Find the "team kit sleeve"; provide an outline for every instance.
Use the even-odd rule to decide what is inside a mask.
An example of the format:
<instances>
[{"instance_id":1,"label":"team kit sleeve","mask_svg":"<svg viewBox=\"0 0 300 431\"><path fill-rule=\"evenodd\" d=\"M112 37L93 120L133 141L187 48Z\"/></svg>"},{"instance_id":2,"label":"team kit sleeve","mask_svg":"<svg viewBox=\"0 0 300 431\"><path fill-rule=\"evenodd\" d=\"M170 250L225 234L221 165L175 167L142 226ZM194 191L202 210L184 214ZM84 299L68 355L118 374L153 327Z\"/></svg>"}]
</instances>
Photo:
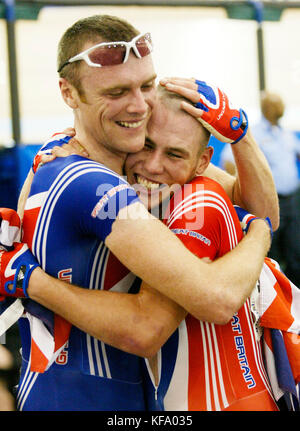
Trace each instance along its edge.
<instances>
[{"instance_id":1,"label":"team kit sleeve","mask_svg":"<svg viewBox=\"0 0 300 431\"><path fill-rule=\"evenodd\" d=\"M88 234L92 234L104 242L106 238L111 232L112 226L118 215L120 210L132 204L140 201L133 187L128 182L118 175L111 171L110 171L103 167L101 172L98 173L89 179L88 193L87 198L87 208L82 214L83 218L82 223Z\"/></svg>"},{"instance_id":2,"label":"team kit sleeve","mask_svg":"<svg viewBox=\"0 0 300 431\"><path fill-rule=\"evenodd\" d=\"M231 249L234 248L242 237L242 232L237 218L234 209L221 186L211 180L201 177L199 177L188 185L183 186L179 194L174 195L170 204L168 218L165 222L171 231L176 234L188 249L200 258L209 258L211 261L224 254Z\"/></svg>"},{"instance_id":3,"label":"team kit sleeve","mask_svg":"<svg viewBox=\"0 0 300 431\"><path fill-rule=\"evenodd\" d=\"M111 231L112 226L118 215L121 209L139 201L139 199L133 187L121 176L104 166L100 164L76 155L57 159L39 169L36 175L39 175L39 183L47 181L47 177L55 170L57 164L57 171L55 180L51 182L51 186L48 191L46 199L41 210L46 215L54 214L51 219L55 223L54 217L58 217L57 223L62 224L69 232L76 232L83 237L91 237L99 240L104 241ZM40 214L40 219L43 215L44 214Z\"/></svg>"},{"instance_id":4,"label":"team kit sleeve","mask_svg":"<svg viewBox=\"0 0 300 431\"><path fill-rule=\"evenodd\" d=\"M68 143L72 138L71 136L63 134L64 133L55 133L49 140L44 143L36 154L33 161L31 168L32 173L35 174L37 170L41 164L42 160L43 155L51 155L52 149L53 147L58 146L63 146L63 145Z\"/></svg>"}]
</instances>

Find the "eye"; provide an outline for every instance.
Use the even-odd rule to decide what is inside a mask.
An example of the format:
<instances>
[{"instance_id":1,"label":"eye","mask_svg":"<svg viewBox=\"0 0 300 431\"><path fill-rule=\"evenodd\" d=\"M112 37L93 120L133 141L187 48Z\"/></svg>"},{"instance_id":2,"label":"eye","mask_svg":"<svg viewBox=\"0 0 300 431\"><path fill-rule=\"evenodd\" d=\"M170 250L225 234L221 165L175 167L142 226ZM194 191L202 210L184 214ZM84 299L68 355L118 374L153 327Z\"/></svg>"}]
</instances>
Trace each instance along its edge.
<instances>
[{"instance_id":1,"label":"eye","mask_svg":"<svg viewBox=\"0 0 300 431\"><path fill-rule=\"evenodd\" d=\"M150 142L146 140L145 144L144 145L144 149L149 151L154 149L154 145Z\"/></svg>"},{"instance_id":2,"label":"eye","mask_svg":"<svg viewBox=\"0 0 300 431\"><path fill-rule=\"evenodd\" d=\"M154 81L152 81L146 84L141 87L142 89L142 90L146 91L151 90L153 89L155 85Z\"/></svg>"},{"instance_id":3,"label":"eye","mask_svg":"<svg viewBox=\"0 0 300 431\"><path fill-rule=\"evenodd\" d=\"M121 97L126 93L126 90L124 89L113 89L106 93L107 96L112 98L116 98Z\"/></svg>"},{"instance_id":4,"label":"eye","mask_svg":"<svg viewBox=\"0 0 300 431\"><path fill-rule=\"evenodd\" d=\"M177 153L172 152L168 152L168 156L174 158L182 159L183 158L182 155L181 155Z\"/></svg>"}]
</instances>

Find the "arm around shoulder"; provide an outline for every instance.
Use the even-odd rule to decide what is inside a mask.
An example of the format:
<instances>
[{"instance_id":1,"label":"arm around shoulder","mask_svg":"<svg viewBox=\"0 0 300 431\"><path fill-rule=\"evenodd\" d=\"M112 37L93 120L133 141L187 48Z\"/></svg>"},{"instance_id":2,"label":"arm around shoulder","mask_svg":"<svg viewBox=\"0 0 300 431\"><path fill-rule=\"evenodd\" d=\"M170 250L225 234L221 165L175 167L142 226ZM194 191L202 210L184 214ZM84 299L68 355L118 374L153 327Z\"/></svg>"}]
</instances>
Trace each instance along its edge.
<instances>
[{"instance_id":1,"label":"arm around shoulder","mask_svg":"<svg viewBox=\"0 0 300 431\"><path fill-rule=\"evenodd\" d=\"M228 254L211 263L206 263L191 253L173 233L158 220L151 216L142 205L137 203L129 206L129 214L123 217L122 210L113 225L112 231L106 240L106 244L122 263L149 285L178 304L198 319L221 324L227 322L242 305L251 292L260 274L264 259L270 246L270 234L269 229L264 221L257 222L245 238Z\"/></svg>"},{"instance_id":2,"label":"arm around shoulder","mask_svg":"<svg viewBox=\"0 0 300 431\"><path fill-rule=\"evenodd\" d=\"M32 272L28 291L30 298L40 303L63 317L75 326L105 343L129 353L148 358L154 356L186 316L186 312L180 306L143 283L139 293L131 294L101 290L88 290L62 281L50 276L39 268Z\"/></svg>"}]
</instances>

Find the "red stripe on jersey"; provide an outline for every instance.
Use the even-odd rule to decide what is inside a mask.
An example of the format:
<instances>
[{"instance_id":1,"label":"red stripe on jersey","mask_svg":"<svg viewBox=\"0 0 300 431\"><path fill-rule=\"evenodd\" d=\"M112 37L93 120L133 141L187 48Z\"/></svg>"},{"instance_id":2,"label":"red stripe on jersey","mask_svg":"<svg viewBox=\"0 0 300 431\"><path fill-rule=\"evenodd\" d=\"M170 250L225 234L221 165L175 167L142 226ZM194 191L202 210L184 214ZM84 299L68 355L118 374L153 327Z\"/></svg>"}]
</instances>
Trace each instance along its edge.
<instances>
[{"instance_id":1,"label":"red stripe on jersey","mask_svg":"<svg viewBox=\"0 0 300 431\"><path fill-rule=\"evenodd\" d=\"M49 359L47 358L39 348L37 344L32 337L31 342L31 366L30 371L35 372L43 373L47 367Z\"/></svg>"},{"instance_id":2,"label":"red stripe on jersey","mask_svg":"<svg viewBox=\"0 0 300 431\"><path fill-rule=\"evenodd\" d=\"M195 410L206 410L205 395L202 388L206 387L205 386L205 376L204 369L199 373L199 362L200 358L204 357L203 344L199 342L199 331L201 331L200 324L199 320L196 319L189 315L186 319L186 323L188 336L189 348L189 378L188 395L188 409L192 411Z\"/></svg>"},{"instance_id":3,"label":"red stripe on jersey","mask_svg":"<svg viewBox=\"0 0 300 431\"><path fill-rule=\"evenodd\" d=\"M39 207L24 211L23 224L26 228L24 232L23 242L27 243L29 248L31 249L32 247L32 242L37 221L40 209L40 207Z\"/></svg>"},{"instance_id":4,"label":"red stripe on jersey","mask_svg":"<svg viewBox=\"0 0 300 431\"><path fill-rule=\"evenodd\" d=\"M110 269L109 271L105 271L104 290L109 290L122 280L125 276L126 276L131 272L110 252L109 251L108 261L107 259L107 264Z\"/></svg>"}]
</instances>

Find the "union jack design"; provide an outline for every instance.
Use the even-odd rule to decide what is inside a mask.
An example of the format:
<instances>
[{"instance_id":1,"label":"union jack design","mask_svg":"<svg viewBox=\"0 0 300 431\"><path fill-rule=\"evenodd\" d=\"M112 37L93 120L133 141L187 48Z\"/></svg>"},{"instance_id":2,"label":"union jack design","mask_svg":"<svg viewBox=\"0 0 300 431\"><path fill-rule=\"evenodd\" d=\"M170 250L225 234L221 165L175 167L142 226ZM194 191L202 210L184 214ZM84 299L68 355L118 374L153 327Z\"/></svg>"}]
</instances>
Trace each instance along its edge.
<instances>
[{"instance_id":1,"label":"union jack design","mask_svg":"<svg viewBox=\"0 0 300 431\"><path fill-rule=\"evenodd\" d=\"M13 250L13 246L14 242L20 242L21 238L21 222L19 217L17 213L13 210L8 209L4 208L0 208L0 223L1 221L0 230L0 250L9 250L7 251Z\"/></svg>"},{"instance_id":2,"label":"union jack design","mask_svg":"<svg viewBox=\"0 0 300 431\"><path fill-rule=\"evenodd\" d=\"M259 317L259 323L263 330L263 337L264 349L266 360L266 366L274 395L277 401L283 397L289 410L299 410L300 356L300 289L290 281L281 270L279 265L274 259L266 258L260 278L260 294L256 303L255 307Z\"/></svg>"}]
</instances>

